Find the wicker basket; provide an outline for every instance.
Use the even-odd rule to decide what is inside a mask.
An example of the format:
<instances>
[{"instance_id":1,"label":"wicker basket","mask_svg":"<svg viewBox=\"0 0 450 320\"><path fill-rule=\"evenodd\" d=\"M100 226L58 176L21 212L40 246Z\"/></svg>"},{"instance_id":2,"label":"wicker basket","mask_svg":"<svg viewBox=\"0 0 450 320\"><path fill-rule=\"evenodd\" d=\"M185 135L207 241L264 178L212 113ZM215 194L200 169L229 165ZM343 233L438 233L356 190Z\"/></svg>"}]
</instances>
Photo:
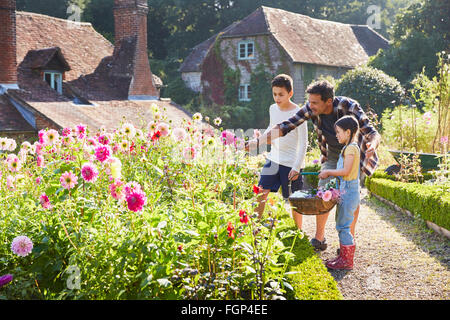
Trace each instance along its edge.
<instances>
[{"instance_id":1,"label":"wicker basket","mask_svg":"<svg viewBox=\"0 0 450 320\"><path fill-rule=\"evenodd\" d=\"M325 201L320 198L315 197L309 198L294 198L289 196L289 201L294 210L299 213L305 215L317 215L324 214L328 212L336 205L337 200Z\"/></svg>"}]
</instances>

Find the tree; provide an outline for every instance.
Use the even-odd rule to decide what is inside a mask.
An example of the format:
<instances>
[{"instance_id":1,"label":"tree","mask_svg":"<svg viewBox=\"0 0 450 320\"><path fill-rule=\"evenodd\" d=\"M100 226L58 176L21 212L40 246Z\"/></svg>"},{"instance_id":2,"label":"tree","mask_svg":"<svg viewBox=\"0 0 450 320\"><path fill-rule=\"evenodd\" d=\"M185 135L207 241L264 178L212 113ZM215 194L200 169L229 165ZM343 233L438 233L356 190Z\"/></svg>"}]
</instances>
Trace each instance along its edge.
<instances>
[{"instance_id":1,"label":"tree","mask_svg":"<svg viewBox=\"0 0 450 320\"><path fill-rule=\"evenodd\" d=\"M436 75L437 56L437 52L450 50L450 25L448 20L450 15L450 3L446 0L426 0L421 2L413 4L397 16L395 24L392 30L392 44L390 48L384 51L382 50L374 57L370 60L369 65L378 68L395 77L406 86L415 76L421 72L424 66L426 75L431 78Z\"/></svg>"}]
</instances>

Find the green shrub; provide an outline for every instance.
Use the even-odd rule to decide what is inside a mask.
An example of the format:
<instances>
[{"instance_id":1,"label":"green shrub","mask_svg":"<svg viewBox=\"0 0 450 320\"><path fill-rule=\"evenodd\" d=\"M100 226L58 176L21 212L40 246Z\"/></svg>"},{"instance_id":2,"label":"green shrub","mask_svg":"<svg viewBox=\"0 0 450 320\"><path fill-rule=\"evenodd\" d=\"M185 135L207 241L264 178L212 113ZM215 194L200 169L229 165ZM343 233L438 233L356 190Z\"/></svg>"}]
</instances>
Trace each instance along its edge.
<instances>
[{"instance_id":1,"label":"green shrub","mask_svg":"<svg viewBox=\"0 0 450 320\"><path fill-rule=\"evenodd\" d=\"M393 181L397 181L397 177L394 175L390 175L383 171L379 170L378 170L373 173L373 175L369 178L373 178L388 179ZM429 180L430 180L434 178L432 173L428 172L424 172L426 173L422 173L424 181ZM408 182L411 182L415 181L415 178L413 177L412 176Z\"/></svg>"},{"instance_id":2,"label":"green shrub","mask_svg":"<svg viewBox=\"0 0 450 320\"><path fill-rule=\"evenodd\" d=\"M394 78L389 76L382 71L371 67L360 67L346 73L341 79L336 89L336 95L341 96L348 96L358 101L363 108L369 106L379 115L381 115L384 109L390 106L393 100L400 101L403 91L403 89L399 82Z\"/></svg>"},{"instance_id":3,"label":"green shrub","mask_svg":"<svg viewBox=\"0 0 450 320\"><path fill-rule=\"evenodd\" d=\"M450 231L450 192L448 185L427 185L415 183L408 183L393 181L389 179L376 178L372 176L366 180L366 186L369 191L390 201L420 217L425 220L430 221Z\"/></svg>"}]
</instances>

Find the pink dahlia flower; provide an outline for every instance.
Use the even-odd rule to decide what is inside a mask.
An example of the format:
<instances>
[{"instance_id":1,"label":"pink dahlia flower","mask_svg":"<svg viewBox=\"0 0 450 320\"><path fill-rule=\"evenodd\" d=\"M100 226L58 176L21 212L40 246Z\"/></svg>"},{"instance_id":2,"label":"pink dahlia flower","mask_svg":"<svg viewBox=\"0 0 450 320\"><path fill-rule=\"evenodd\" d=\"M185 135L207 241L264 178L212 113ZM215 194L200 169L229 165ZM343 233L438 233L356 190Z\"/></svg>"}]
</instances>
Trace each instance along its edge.
<instances>
[{"instance_id":1,"label":"pink dahlia flower","mask_svg":"<svg viewBox=\"0 0 450 320\"><path fill-rule=\"evenodd\" d=\"M47 145L52 145L56 143L59 139L59 134L56 130L52 129L51 129L47 131L45 137L44 135L44 140Z\"/></svg>"},{"instance_id":2,"label":"pink dahlia flower","mask_svg":"<svg viewBox=\"0 0 450 320\"><path fill-rule=\"evenodd\" d=\"M316 195L317 197L322 198L324 193L322 190L319 190Z\"/></svg>"},{"instance_id":3,"label":"pink dahlia flower","mask_svg":"<svg viewBox=\"0 0 450 320\"><path fill-rule=\"evenodd\" d=\"M97 160L101 162L103 162L107 160L111 157L112 153L112 152L111 148L107 145L100 145L95 148L95 155Z\"/></svg>"},{"instance_id":4,"label":"pink dahlia flower","mask_svg":"<svg viewBox=\"0 0 450 320\"><path fill-rule=\"evenodd\" d=\"M109 187L111 195L114 199L119 200L123 200L125 199L125 195L123 191L123 187L121 187L125 184L120 179L116 179Z\"/></svg>"},{"instance_id":5,"label":"pink dahlia flower","mask_svg":"<svg viewBox=\"0 0 450 320\"><path fill-rule=\"evenodd\" d=\"M98 138L98 142L104 145L108 145L110 141L109 137L108 136L104 134L105 135L100 135Z\"/></svg>"},{"instance_id":6,"label":"pink dahlia flower","mask_svg":"<svg viewBox=\"0 0 450 320\"><path fill-rule=\"evenodd\" d=\"M63 129L62 132L62 136L65 137L70 136L72 132L71 133L71 128L69 127L67 127Z\"/></svg>"},{"instance_id":7,"label":"pink dahlia flower","mask_svg":"<svg viewBox=\"0 0 450 320\"><path fill-rule=\"evenodd\" d=\"M86 135L86 126L81 124L76 126L76 132L78 139L84 139Z\"/></svg>"},{"instance_id":8,"label":"pink dahlia flower","mask_svg":"<svg viewBox=\"0 0 450 320\"><path fill-rule=\"evenodd\" d=\"M31 240L26 236L19 236L15 238L14 238L12 242L11 249L13 252L19 256L24 257L31 253L33 246L33 244Z\"/></svg>"},{"instance_id":9,"label":"pink dahlia flower","mask_svg":"<svg viewBox=\"0 0 450 320\"><path fill-rule=\"evenodd\" d=\"M48 197L45 193L42 193L39 199L39 200L41 204L44 209L51 209L52 207L52 206Z\"/></svg>"},{"instance_id":10,"label":"pink dahlia flower","mask_svg":"<svg viewBox=\"0 0 450 320\"><path fill-rule=\"evenodd\" d=\"M181 128L176 128L172 130L172 135L176 141L182 141L186 139L187 133L185 129Z\"/></svg>"},{"instance_id":11,"label":"pink dahlia flower","mask_svg":"<svg viewBox=\"0 0 450 320\"><path fill-rule=\"evenodd\" d=\"M68 173L67 171L63 173L60 178L61 186L62 184L63 188L70 190L70 189L74 188L77 183L78 177L70 171Z\"/></svg>"},{"instance_id":12,"label":"pink dahlia flower","mask_svg":"<svg viewBox=\"0 0 450 320\"><path fill-rule=\"evenodd\" d=\"M36 143L35 146L35 152L37 155L42 154L42 150L44 146L44 144L40 143Z\"/></svg>"},{"instance_id":13,"label":"pink dahlia flower","mask_svg":"<svg viewBox=\"0 0 450 320\"><path fill-rule=\"evenodd\" d=\"M231 132L227 130L225 131L223 131L221 135L221 139L224 145L229 145L234 143L236 138L234 134L234 133Z\"/></svg>"},{"instance_id":14,"label":"pink dahlia flower","mask_svg":"<svg viewBox=\"0 0 450 320\"><path fill-rule=\"evenodd\" d=\"M142 189L139 183L138 183L134 181L130 181L132 182L128 182L124 187L124 191L126 196L127 196L133 192L142 190Z\"/></svg>"},{"instance_id":15,"label":"pink dahlia flower","mask_svg":"<svg viewBox=\"0 0 450 320\"><path fill-rule=\"evenodd\" d=\"M335 200L339 199L340 195L340 191L337 189L335 189L331 188L330 190L332 193L332 199Z\"/></svg>"},{"instance_id":16,"label":"pink dahlia flower","mask_svg":"<svg viewBox=\"0 0 450 320\"><path fill-rule=\"evenodd\" d=\"M45 130L41 129L38 133L39 141L40 144L45 144L45 137L46 133Z\"/></svg>"},{"instance_id":17,"label":"pink dahlia flower","mask_svg":"<svg viewBox=\"0 0 450 320\"><path fill-rule=\"evenodd\" d=\"M326 201L330 201L332 198L332 192L329 190L328 190L324 192L322 196L322 200Z\"/></svg>"},{"instance_id":18,"label":"pink dahlia flower","mask_svg":"<svg viewBox=\"0 0 450 320\"><path fill-rule=\"evenodd\" d=\"M193 147L186 147L183 151L183 155L184 159L188 160L192 160L196 157L197 153L197 150Z\"/></svg>"},{"instance_id":19,"label":"pink dahlia flower","mask_svg":"<svg viewBox=\"0 0 450 320\"><path fill-rule=\"evenodd\" d=\"M169 130L169 125L163 122L161 122L157 124L157 130L160 131L162 137L164 137L168 136L170 131Z\"/></svg>"},{"instance_id":20,"label":"pink dahlia flower","mask_svg":"<svg viewBox=\"0 0 450 320\"><path fill-rule=\"evenodd\" d=\"M126 197L126 198L128 209L134 212L142 211L143 210L143 206L146 205L147 201L146 195L143 191L139 189L136 189L130 192Z\"/></svg>"},{"instance_id":21,"label":"pink dahlia flower","mask_svg":"<svg viewBox=\"0 0 450 320\"><path fill-rule=\"evenodd\" d=\"M21 163L19 159L16 155L10 154L8 157L7 161L9 170L12 172L16 172L20 170L21 166Z\"/></svg>"},{"instance_id":22,"label":"pink dahlia flower","mask_svg":"<svg viewBox=\"0 0 450 320\"><path fill-rule=\"evenodd\" d=\"M37 158L37 167L42 167L46 166L44 164L44 157L42 155L38 155Z\"/></svg>"},{"instance_id":23,"label":"pink dahlia flower","mask_svg":"<svg viewBox=\"0 0 450 320\"><path fill-rule=\"evenodd\" d=\"M91 147L95 148L98 144L97 140L93 138L88 138L86 142L89 147Z\"/></svg>"},{"instance_id":24,"label":"pink dahlia flower","mask_svg":"<svg viewBox=\"0 0 450 320\"><path fill-rule=\"evenodd\" d=\"M87 182L94 182L97 180L98 176L98 171L96 166L90 163L83 165L81 172L83 179Z\"/></svg>"}]
</instances>

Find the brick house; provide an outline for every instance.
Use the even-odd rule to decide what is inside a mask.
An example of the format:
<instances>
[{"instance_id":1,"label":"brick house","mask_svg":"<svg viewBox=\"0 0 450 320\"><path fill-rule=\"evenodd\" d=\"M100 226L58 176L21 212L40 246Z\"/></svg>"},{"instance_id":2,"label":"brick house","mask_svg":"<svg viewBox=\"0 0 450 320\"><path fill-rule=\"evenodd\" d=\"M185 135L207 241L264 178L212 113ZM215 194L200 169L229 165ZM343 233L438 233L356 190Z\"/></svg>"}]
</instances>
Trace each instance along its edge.
<instances>
[{"instance_id":1,"label":"brick house","mask_svg":"<svg viewBox=\"0 0 450 320\"><path fill-rule=\"evenodd\" d=\"M258 66L263 67L265 71L273 75L281 72L290 74L294 81L294 102L303 104L305 88L310 82L321 75L339 78L349 70L367 62L369 57L376 54L378 50L389 46L388 41L368 26L362 25L353 25L317 19L279 9L262 6L245 18L232 24L217 34L194 47L181 66L180 71L187 86L218 105L224 105L224 73L220 70L224 66L238 72L239 82L235 89L237 100L247 102L251 101L252 90L250 84L251 76Z\"/></svg>"},{"instance_id":2,"label":"brick house","mask_svg":"<svg viewBox=\"0 0 450 320\"><path fill-rule=\"evenodd\" d=\"M16 12L16 0L0 0L0 81L0 136L7 136L16 138L36 136L38 130L48 128L59 130L65 127L72 127L81 123L87 125L93 132L103 126L107 129L117 128L124 117L138 127L152 119L149 107L153 102L165 109L168 117L176 123L181 122L183 118L190 119L190 114L169 100L159 99L159 89L162 85L161 80L152 74L147 53L147 18L148 6L146 0L115 0L114 5L115 33L115 44L111 43L93 29L91 23L81 23L28 12Z\"/></svg>"}]
</instances>

